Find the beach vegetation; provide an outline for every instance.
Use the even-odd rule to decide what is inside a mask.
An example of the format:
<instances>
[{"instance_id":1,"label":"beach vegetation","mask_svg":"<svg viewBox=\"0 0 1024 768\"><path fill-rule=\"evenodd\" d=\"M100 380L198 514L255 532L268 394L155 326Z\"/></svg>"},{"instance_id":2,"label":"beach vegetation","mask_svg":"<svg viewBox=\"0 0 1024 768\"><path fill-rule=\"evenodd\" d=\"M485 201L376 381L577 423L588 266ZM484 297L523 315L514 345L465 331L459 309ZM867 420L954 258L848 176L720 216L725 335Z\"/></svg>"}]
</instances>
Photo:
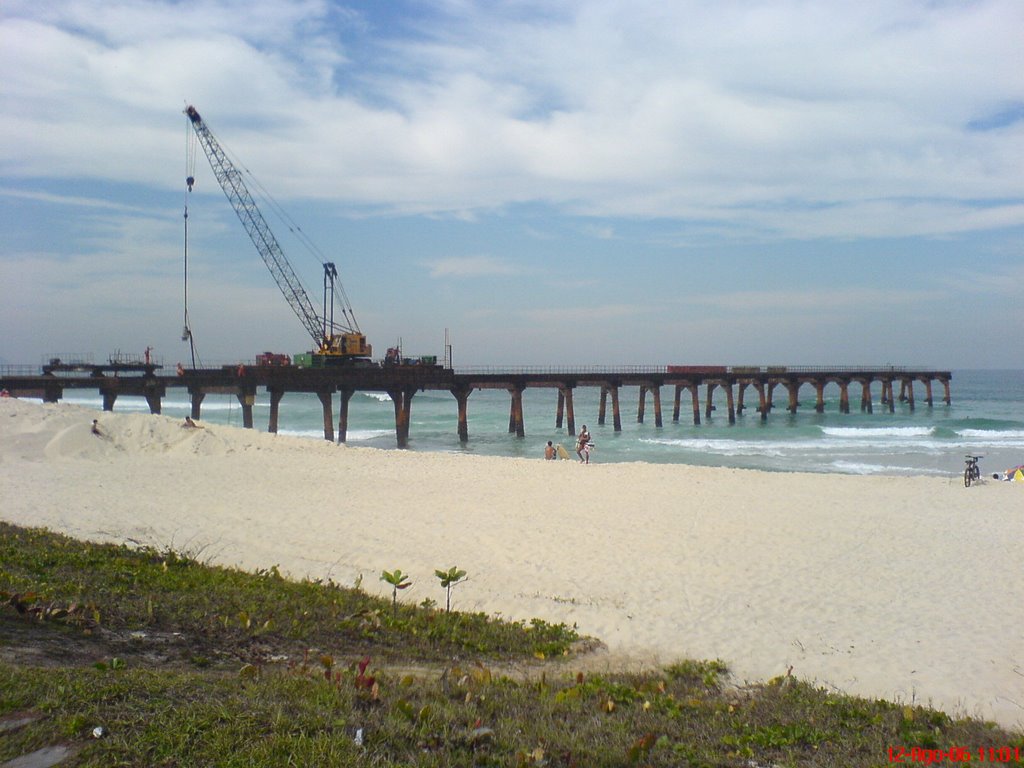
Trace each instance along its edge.
<instances>
[{"instance_id":1,"label":"beach vegetation","mask_svg":"<svg viewBox=\"0 0 1024 768\"><path fill-rule=\"evenodd\" d=\"M467 576L466 571L459 569L454 565L446 571L439 569L435 570L435 576L439 579L441 587L446 590L446 613L450 613L451 605L451 591L454 586L464 580Z\"/></svg>"},{"instance_id":2,"label":"beach vegetation","mask_svg":"<svg viewBox=\"0 0 1024 768\"><path fill-rule=\"evenodd\" d=\"M397 616L397 599L398 591L406 589L412 585L411 579L409 581L408 575L403 573L400 568L390 572L385 569L379 578L392 586L392 601L393 615Z\"/></svg>"},{"instance_id":3,"label":"beach vegetation","mask_svg":"<svg viewBox=\"0 0 1024 768\"><path fill-rule=\"evenodd\" d=\"M292 581L275 569L253 573L217 568L164 552L79 542L48 532L0 525L0 765L52 744L69 747L68 768L200 765L221 768L269 768L284 765L471 767L577 766L854 768L892 764L892 748L985 751L1011 755L1002 765L1020 765L1024 736L981 721L956 717L920 706L839 695L788 675L760 684L736 685L723 661L683 661L642 672L615 672L604 660L590 665L572 629L540 622L501 622L486 616L405 605L325 582Z\"/></svg>"}]
</instances>

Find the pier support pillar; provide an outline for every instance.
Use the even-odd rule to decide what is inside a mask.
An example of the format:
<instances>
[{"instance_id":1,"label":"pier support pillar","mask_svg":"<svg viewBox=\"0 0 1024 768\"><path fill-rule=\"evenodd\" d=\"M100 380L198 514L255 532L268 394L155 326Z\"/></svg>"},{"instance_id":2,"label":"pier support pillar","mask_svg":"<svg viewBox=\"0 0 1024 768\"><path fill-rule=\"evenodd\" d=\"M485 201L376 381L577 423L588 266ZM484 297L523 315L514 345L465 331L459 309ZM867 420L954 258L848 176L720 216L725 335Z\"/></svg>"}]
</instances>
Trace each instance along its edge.
<instances>
[{"instance_id":1,"label":"pier support pillar","mask_svg":"<svg viewBox=\"0 0 1024 768\"><path fill-rule=\"evenodd\" d=\"M389 390L388 393L394 403L397 447L402 449L407 448L408 444L411 404L415 390L406 389L402 390Z\"/></svg>"},{"instance_id":2,"label":"pier support pillar","mask_svg":"<svg viewBox=\"0 0 1024 768\"><path fill-rule=\"evenodd\" d=\"M673 418L672 416L673 423L678 423L680 417L682 385L676 384L674 388L673 409Z\"/></svg>"},{"instance_id":3,"label":"pier support pillar","mask_svg":"<svg viewBox=\"0 0 1024 768\"><path fill-rule=\"evenodd\" d=\"M340 392L338 430L337 441L339 445L347 442L347 434L350 400L356 390L348 387L341 387Z\"/></svg>"},{"instance_id":4,"label":"pier support pillar","mask_svg":"<svg viewBox=\"0 0 1024 768\"><path fill-rule=\"evenodd\" d=\"M245 389L240 388L236 395L241 407L243 419L243 427L249 429L253 429L253 407L255 400L255 390Z\"/></svg>"},{"instance_id":5,"label":"pier support pillar","mask_svg":"<svg viewBox=\"0 0 1024 768\"><path fill-rule=\"evenodd\" d=\"M699 396L699 385L695 382L690 385L692 405L693 421L694 425L699 426L701 423Z\"/></svg>"},{"instance_id":6,"label":"pier support pillar","mask_svg":"<svg viewBox=\"0 0 1024 768\"><path fill-rule=\"evenodd\" d=\"M769 382L767 386L766 393L767 400L766 401L766 405L767 411L773 410L774 406L774 390L778 382Z\"/></svg>"},{"instance_id":7,"label":"pier support pillar","mask_svg":"<svg viewBox=\"0 0 1024 768\"><path fill-rule=\"evenodd\" d=\"M716 386L715 382L708 382L706 386L705 417L705 418L710 420L714 409L713 402L713 393Z\"/></svg>"},{"instance_id":8,"label":"pier support pillar","mask_svg":"<svg viewBox=\"0 0 1024 768\"><path fill-rule=\"evenodd\" d=\"M726 384L725 387L727 400L728 420L730 425L734 425L736 422L736 414L734 404L733 388L731 384Z\"/></svg>"},{"instance_id":9,"label":"pier support pillar","mask_svg":"<svg viewBox=\"0 0 1024 768\"><path fill-rule=\"evenodd\" d=\"M268 426L268 432L274 434L278 433L279 404L285 393L284 389L277 387L268 387L268 391L270 400L270 408Z\"/></svg>"},{"instance_id":10,"label":"pier support pillar","mask_svg":"<svg viewBox=\"0 0 1024 768\"><path fill-rule=\"evenodd\" d=\"M847 414L850 412L848 387L849 383L845 381L841 381L839 384L840 388L840 413Z\"/></svg>"},{"instance_id":11,"label":"pier support pillar","mask_svg":"<svg viewBox=\"0 0 1024 768\"><path fill-rule=\"evenodd\" d=\"M788 405L787 409L791 414L796 415L799 403L798 400L799 382L790 382L785 385L788 392Z\"/></svg>"},{"instance_id":12,"label":"pier support pillar","mask_svg":"<svg viewBox=\"0 0 1024 768\"><path fill-rule=\"evenodd\" d=\"M555 425L556 429L561 429L563 425L564 404L565 400L564 390L560 387L558 391Z\"/></svg>"},{"instance_id":13,"label":"pier support pillar","mask_svg":"<svg viewBox=\"0 0 1024 768\"><path fill-rule=\"evenodd\" d=\"M737 398L736 415L742 416L745 407L744 404L744 398L745 390L748 385L748 382L737 381Z\"/></svg>"},{"instance_id":14,"label":"pier support pillar","mask_svg":"<svg viewBox=\"0 0 1024 768\"><path fill-rule=\"evenodd\" d=\"M103 404L103 411L113 411L114 405L117 398L117 392L108 390L102 392Z\"/></svg>"},{"instance_id":15,"label":"pier support pillar","mask_svg":"<svg viewBox=\"0 0 1024 768\"><path fill-rule=\"evenodd\" d=\"M765 389L765 385L761 382L754 384L759 394L759 406L760 418L762 422L768 421L767 420L769 406L768 404Z\"/></svg>"},{"instance_id":16,"label":"pier support pillar","mask_svg":"<svg viewBox=\"0 0 1024 768\"><path fill-rule=\"evenodd\" d=\"M151 414L157 415L161 414L161 396L156 393L147 393L145 397L149 406Z\"/></svg>"},{"instance_id":17,"label":"pier support pillar","mask_svg":"<svg viewBox=\"0 0 1024 768\"><path fill-rule=\"evenodd\" d=\"M926 403L929 407L933 407L933 397L931 379L924 379L923 382L925 386L926 390Z\"/></svg>"},{"instance_id":18,"label":"pier support pillar","mask_svg":"<svg viewBox=\"0 0 1024 768\"><path fill-rule=\"evenodd\" d=\"M816 403L815 407L816 413L824 413L825 406L824 401L824 392L825 382L820 380L815 383L816 395Z\"/></svg>"},{"instance_id":19,"label":"pier support pillar","mask_svg":"<svg viewBox=\"0 0 1024 768\"><path fill-rule=\"evenodd\" d=\"M951 404L950 389L950 383L949 379L943 379L942 382L944 386L944 401L947 406Z\"/></svg>"},{"instance_id":20,"label":"pier support pillar","mask_svg":"<svg viewBox=\"0 0 1024 768\"><path fill-rule=\"evenodd\" d=\"M599 402L598 425L603 426L605 425L606 415L606 407L607 403L608 387L602 384Z\"/></svg>"},{"instance_id":21,"label":"pier support pillar","mask_svg":"<svg viewBox=\"0 0 1024 768\"><path fill-rule=\"evenodd\" d=\"M192 419L197 420L201 419L201 405L206 395L206 393L200 389L195 389L189 388L188 392L190 397L191 407L190 415Z\"/></svg>"},{"instance_id":22,"label":"pier support pillar","mask_svg":"<svg viewBox=\"0 0 1024 768\"><path fill-rule=\"evenodd\" d=\"M873 414L873 406L871 390L871 380L866 380L862 382L862 387L861 410L870 414Z\"/></svg>"},{"instance_id":23,"label":"pier support pillar","mask_svg":"<svg viewBox=\"0 0 1024 768\"><path fill-rule=\"evenodd\" d=\"M321 390L316 393L322 405L323 417L324 439L333 443L334 439L333 414L332 405L333 390Z\"/></svg>"},{"instance_id":24,"label":"pier support pillar","mask_svg":"<svg viewBox=\"0 0 1024 768\"><path fill-rule=\"evenodd\" d=\"M567 427L567 434L573 436L576 434L574 409L573 386L566 385L559 388L558 428L562 427L562 413L564 407Z\"/></svg>"},{"instance_id":25,"label":"pier support pillar","mask_svg":"<svg viewBox=\"0 0 1024 768\"><path fill-rule=\"evenodd\" d=\"M457 401L458 413L458 434L460 442L464 443L468 442L468 399L472 390L468 387L463 386L459 387L455 387L450 390Z\"/></svg>"},{"instance_id":26,"label":"pier support pillar","mask_svg":"<svg viewBox=\"0 0 1024 768\"><path fill-rule=\"evenodd\" d=\"M509 388L511 398L509 428L509 433L521 438L525 436L524 420L522 396L524 387L519 384Z\"/></svg>"},{"instance_id":27,"label":"pier support pillar","mask_svg":"<svg viewBox=\"0 0 1024 768\"><path fill-rule=\"evenodd\" d=\"M914 413L915 407L915 403L913 381L911 378L903 381L901 389L904 390L903 400L904 398L908 404L910 411Z\"/></svg>"},{"instance_id":28,"label":"pier support pillar","mask_svg":"<svg viewBox=\"0 0 1024 768\"><path fill-rule=\"evenodd\" d=\"M612 385L610 388L612 402L613 420L613 427L615 432L621 432L622 428L621 423L621 419L619 397L619 385Z\"/></svg>"},{"instance_id":29,"label":"pier support pillar","mask_svg":"<svg viewBox=\"0 0 1024 768\"><path fill-rule=\"evenodd\" d=\"M42 395L43 401L45 403L55 403L59 402L62 396L63 388L59 385L55 385L47 384L44 388ZM948 403L948 382L947 384L947 405Z\"/></svg>"},{"instance_id":30,"label":"pier support pillar","mask_svg":"<svg viewBox=\"0 0 1024 768\"><path fill-rule=\"evenodd\" d=\"M637 423L640 424L644 423L645 416L646 396L648 391L651 393L654 401L655 417L655 426L660 429L663 425L660 392L660 386L653 385L641 385L639 392Z\"/></svg>"},{"instance_id":31,"label":"pier support pillar","mask_svg":"<svg viewBox=\"0 0 1024 768\"><path fill-rule=\"evenodd\" d=\"M882 379L882 386L881 401L883 405L887 405L890 413L894 413L895 409L893 390L893 383L892 379Z\"/></svg>"}]
</instances>

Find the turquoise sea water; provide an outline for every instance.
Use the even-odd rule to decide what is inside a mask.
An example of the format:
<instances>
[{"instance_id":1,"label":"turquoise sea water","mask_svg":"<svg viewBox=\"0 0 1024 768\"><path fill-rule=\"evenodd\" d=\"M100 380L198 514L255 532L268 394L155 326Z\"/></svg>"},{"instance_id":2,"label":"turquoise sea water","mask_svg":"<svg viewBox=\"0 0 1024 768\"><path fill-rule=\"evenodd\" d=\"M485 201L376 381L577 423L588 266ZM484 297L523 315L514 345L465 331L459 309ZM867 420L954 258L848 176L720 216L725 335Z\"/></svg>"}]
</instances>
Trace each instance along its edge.
<instances>
[{"instance_id":1,"label":"turquoise sea water","mask_svg":"<svg viewBox=\"0 0 1024 768\"><path fill-rule=\"evenodd\" d=\"M624 387L620 392L622 432L613 431L610 402L605 426L597 425L599 389L579 387L575 394L576 426L587 424L597 444L591 461L671 463L791 471L857 474L960 476L965 453L982 455L981 467L985 476L1024 462L1024 371L953 371L950 406L941 403L942 386L934 386L935 405L927 407L919 390L916 411L899 402L893 414L879 404L880 386L873 387L874 414L861 413L859 386L850 387L851 414L839 414L839 387L827 386L825 414L815 413L813 387L800 389L801 406L793 416L785 408L785 391L777 390L776 408L764 423L757 412L749 409L729 426L722 392L715 393L717 409L711 417L700 425L695 427L687 391L678 424L672 422L672 387L662 391L663 427L655 427L652 397L647 398L645 423L637 424L638 389ZM525 439L508 434L509 396L505 391L479 390L468 399L469 442L458 442L456 399L447 393L419 392L412 399L409 450L541 458L547 439L573 448L574 438L555 427L556 390L529 389L524 393ZM350 401L348 444L394 449L394 407L386 395L358 393ZM279 433L323 440L321 406L315 395L289 394L281 401ZM235 397L227 395L208 395L202 404L203 421L241 426L241 410ZM163 415L182 418L190 412L185 391L170 390L163 404ZM261 392L254 408L255 428L266 431L270 400ZM116 412L149 411L143 398L119 397ZM70 392L65 401L100 409L100 397Z\"/></svg>"}]
</instances>

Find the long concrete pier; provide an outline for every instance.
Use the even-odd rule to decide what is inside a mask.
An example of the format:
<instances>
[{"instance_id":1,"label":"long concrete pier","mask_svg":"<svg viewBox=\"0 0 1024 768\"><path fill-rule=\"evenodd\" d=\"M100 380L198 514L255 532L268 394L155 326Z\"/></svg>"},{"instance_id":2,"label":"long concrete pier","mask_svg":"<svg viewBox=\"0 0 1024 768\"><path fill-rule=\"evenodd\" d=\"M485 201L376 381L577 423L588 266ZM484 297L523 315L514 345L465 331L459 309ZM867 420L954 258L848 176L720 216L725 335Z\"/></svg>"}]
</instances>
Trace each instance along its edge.
<instances>
[{"instance_id":1,"label":"long concrete pier","mask_svg":"<svg viewBox=\"0 0 1024 768\"><path fill-rule=\"evenodd\" d=\"M941 402L951 404L951 372L890 366L864 367L706 366L657 366L491 369L457 369L423 365L362 365L312 369L289 366L234 365L202 369L179 369L175 375L164 375L158 364L46 366L34 372L23 366L0 369L0 389L12 396L40 397L47 402L58 402L67 389L94 389L102 395L104 409L111 411L120 395L145 397L152 413L158 414L169 387L188 390L192 418L200 419L204 397L212 393L235 395L240 403L244 427L253 428L253 405L260 388L270 394L269 432L277 432L280 403L286 393L303 392L317 394L323 408L324 439L345 442L349 425L349 401L355 392L386 392L394 402L396 445L407 447L413 397L418 391L449 391L456 401L458 439L469 441L469 398L475 390L502 389L510 394L508 433L525 437L523 394L528 387L556 390L555 427L576 435L574 392L580 387L600 388L598 424L605 425L609 408L615 431L622 430L621 393L627 387L638 391L636 418L642 424L648 417L648 398L652 407L655 427L664 426L663 391L671 393L672 422L681 420L685 403L695 425L712 418L723 398L729 425L751 409L765 421L776 407L776 394L782 393L785 411L795 414L801 405L800 389L813 391L815 412L825 412L824 388L832 383L839 388L839 413L849 413L851 394L860 396L860 411L874 412L876 391L880 408L894 414L897 401L913 412L919 403L915 384L923 388L923 404L933 407L935 382L942 386ZM338 405L337 432L335 428L334 406L336 394ZM748 393L756 402L747 406Z\"/></svg>"}]
</instances>

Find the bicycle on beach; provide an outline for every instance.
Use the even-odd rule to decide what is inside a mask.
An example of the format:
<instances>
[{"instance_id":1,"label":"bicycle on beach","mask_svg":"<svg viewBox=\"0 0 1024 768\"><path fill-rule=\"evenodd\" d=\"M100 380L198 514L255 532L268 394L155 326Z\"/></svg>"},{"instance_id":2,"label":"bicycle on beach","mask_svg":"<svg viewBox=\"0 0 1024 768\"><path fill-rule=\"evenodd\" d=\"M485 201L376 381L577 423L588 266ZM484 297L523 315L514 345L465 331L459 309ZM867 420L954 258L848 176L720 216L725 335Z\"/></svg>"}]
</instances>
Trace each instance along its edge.
<instances>
[{"instance_id":1,"label":"bicycle on beach","mask_svg":"<svg viewBox=\"0 0 1024 768\"><path fill-rule=\"evenodd\" d=\"M965 487L969 487L974 482L979 481L981 477L980 468L977 462L982 456L967 455L965 459L964 482Z\"/></svg>"}]
</instances>

